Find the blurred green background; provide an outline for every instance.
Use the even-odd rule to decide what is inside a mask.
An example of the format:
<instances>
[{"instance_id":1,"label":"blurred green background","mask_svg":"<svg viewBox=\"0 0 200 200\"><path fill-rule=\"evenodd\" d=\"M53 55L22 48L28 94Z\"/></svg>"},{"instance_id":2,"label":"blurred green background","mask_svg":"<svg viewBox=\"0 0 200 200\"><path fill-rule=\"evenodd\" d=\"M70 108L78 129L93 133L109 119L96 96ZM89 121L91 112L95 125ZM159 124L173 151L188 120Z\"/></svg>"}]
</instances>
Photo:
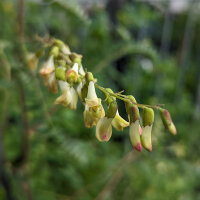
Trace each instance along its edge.
<instances>
[{"instance_id":1,"label":"blurred green background","mask_svg":"<svg viewBox=\"0 0 200 200\"><path fill-rule=\"evenodd\" d=\"M0 144L0 199L19 200L88 200L92 199L99 200L200 200L200 65L200 1L172 0L148 0L144 1L124 0L107 0L102 1L82 0L0 0L0 7ZM125 90L125 93L134 95L139 103L148 104L163 103L170 112L179 134L175 137L165 131L158 113L156 113L152 136L153 142L153 151L149 153L143 149L142 153L136 152L131 146L127 128L122 132L113 131L113 135L109 143L99 143L95 137L95 129L85 129L82 113L84 109L80 102L77 111L71 111L59 106L55 107L53 103L57 95L51 95L43 85L38 75L38 68L36 73L31 73L23 62L24 44L29 52L36 52L41 46L36 36L44 37L48 35L61 39L69 45L72 51L82 54L84 67L93 72L98 79L98 83L105 87L110 87L115 91ZM125 109L123 103L119 101L119 112L126 119Z\"/></svg>"}]
</instances>

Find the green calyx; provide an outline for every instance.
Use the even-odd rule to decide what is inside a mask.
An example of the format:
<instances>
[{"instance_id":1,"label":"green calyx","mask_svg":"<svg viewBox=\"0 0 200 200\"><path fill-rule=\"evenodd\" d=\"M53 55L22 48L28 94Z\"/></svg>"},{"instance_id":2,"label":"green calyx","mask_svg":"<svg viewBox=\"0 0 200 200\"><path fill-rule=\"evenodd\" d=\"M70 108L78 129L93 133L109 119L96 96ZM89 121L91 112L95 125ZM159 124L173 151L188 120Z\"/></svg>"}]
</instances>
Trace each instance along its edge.
<instances>
[{"instance_id":1,"label":"green calyx","mask_svg":"<svg viewBox=\"0 0 200 200\"><path fill-rule=\"evenodd\" d=\"M140 115L138 107L135 105L133 105L129 107L130 119L130 123L134 123L135 121L140 120Z\"/></svg>"},{"instance_id":2,"label":"green calyx","mask_svg":"<svg viewBox=\"0 0 200 200\"><path fill-rule=\"evenodd\" d=\"M154 120L154 112L152 108L145 107L143 110L143 126L151 126L153 124Z\"/></svg>"},{"instance_id":3,"label":"green calyx","mask_svg":"<svg viewBox=\"0 0 200 200\"><path fill-rule=\"evenodd\" d=\"M94 81L94 78L92 73L91 72L87 72L85 75L85 77L88 83L91 81Z\"/></svg>"},{"instance_id":4,"label":"green calyx","mask_svg":"<svg viewBox=\"0 0 200 200\"><path fill-rule=\"evenodd\" d=\"M114 118L116 114L118 108L117 103L115 100L113 101L108 105L108 109L106 115L108 118Z\"/></svg>"},{"instance_id":5,"label":"green calyx","mask_svg":"<svg viewBox=\"0 0 200 200\"><path fill-rule=\"evenodd\" d=\"M125 102L125 108L128 115L130 115L130 107L134 104L132 103L136 103L136 102L135 98L131 95L128 95L127 97L130 101L129 102Z\"/></svg>"},{"instance_id":6,"label":"green calyx","mask_svg":"<svg viewBox=\"0 0 200 200\"><path fill-rule=\"evenodd\" d=\"M74 63L74 62L78 62L77 63L81 61L82 55L78 54L73 52L73 54L72 52L69 56L70 60Z\"/></svg>"},{"instance_id":7,"label":"green calyx","mask_svg":"<svg viewBox=\"0 0 200 200\"><path fill-rule=\"evenodd\" d=\"M77 57L74 59L74 63L78 63L79 67L81 66L81 61L82 61L81 57Z\"/></svg>"},{"instance_id":8,"label":"green calyx","mask_svg":"<svg viewBox=\"0 0 200 200\"><path fill-rule=\"evenodd\" d=\"M65 72L63 68L62 67L58 67L55 69L55 73L56 79L65 81Z\"/></svg>"},{"instance_id":9,"label":"green calyx","mask_svg":"<svg viewBox=\"0 0 200 200\"><path fill-rule=\"evenodd\" d=\"M131 95L126 96L128 97L128 100L129 98L132 103L136 103L136 99Z\"/></svg>"}]
</instances>

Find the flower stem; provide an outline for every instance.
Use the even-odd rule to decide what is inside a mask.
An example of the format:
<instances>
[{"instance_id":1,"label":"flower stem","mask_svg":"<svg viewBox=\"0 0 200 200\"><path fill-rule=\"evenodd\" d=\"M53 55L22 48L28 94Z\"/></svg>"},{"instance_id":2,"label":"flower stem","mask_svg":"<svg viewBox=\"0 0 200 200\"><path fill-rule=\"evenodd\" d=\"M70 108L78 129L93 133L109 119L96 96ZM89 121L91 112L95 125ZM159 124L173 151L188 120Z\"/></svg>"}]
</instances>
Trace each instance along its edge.
<instances>
[{"instance_id":1,"label":"flower stem","mask_svg":"<svg viewBox=\"0 0 200 200\"><path fill-rule=\"evenodd\" d=\"M143 109L143 108L147 107L160 110L162 108L159 106L163 106L162 104L156 105L151 105L141 104L135 103L131 101L130 100L126 95L123 95L119 93L112 93L108 91L104 88L100 86L97 84L94 85L105 94L115 97L125 102L131 103L137 105L138 107Z\"/></svg>"}]
</instances>

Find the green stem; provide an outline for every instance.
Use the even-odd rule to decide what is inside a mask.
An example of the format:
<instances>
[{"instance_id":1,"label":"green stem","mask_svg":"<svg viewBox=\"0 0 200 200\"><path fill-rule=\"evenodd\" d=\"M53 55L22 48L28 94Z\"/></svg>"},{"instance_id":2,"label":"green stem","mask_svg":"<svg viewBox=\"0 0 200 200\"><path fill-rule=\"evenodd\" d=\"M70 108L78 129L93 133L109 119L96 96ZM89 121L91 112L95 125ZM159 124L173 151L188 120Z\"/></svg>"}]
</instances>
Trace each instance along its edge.
<instances>
[{"instance_id":1,"label":"green stem","mask_svg":"<svg viewBox=\"0 0 200 200\"><path fill-rule=\"evenodd\" d=\"M94 85L105 94L116 97L117 98L125 102L131 103L137 105L138 107L143 109L143 108L147 107L160 110L162 108L158 105L151 105L141 104L135 103L129 100L131 99L128 98L124 95L117 93L112 93L108 91L104 88L100 86L97 84Z\"/></svg>"}]
</instances>

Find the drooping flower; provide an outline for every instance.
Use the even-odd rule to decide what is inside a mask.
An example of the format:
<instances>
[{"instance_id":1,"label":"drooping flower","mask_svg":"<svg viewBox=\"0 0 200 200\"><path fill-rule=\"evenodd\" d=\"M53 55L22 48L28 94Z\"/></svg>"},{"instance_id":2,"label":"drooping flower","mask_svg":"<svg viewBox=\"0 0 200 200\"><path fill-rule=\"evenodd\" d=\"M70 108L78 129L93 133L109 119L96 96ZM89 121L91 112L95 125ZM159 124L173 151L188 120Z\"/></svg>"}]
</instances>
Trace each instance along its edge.
<instances>
[{"instance_id":1,"label":"drooping flower","mask_svg":"<svg viewBox=\"0 0 200 200\"><path fill-rule=\"evenodd\" d=\"M129 122L128 122L122 118L119 114L118 109L115 117L112 122L112 126L119 131L123 131L123 128L127 127L128 125L129 127Z\"/></svg>"},{"instance_id":2,"label":"drooping flower","mask_svg":"<svg viewBox=\"0 0 200 200\"><path fill-rule=\"evenodd\" d=\"M141 128L139 123L140 117L139 110L137 106L133 105L131 105L130 107L129 105L130 121L130 125L129 134L131 142L133 146L137 151L141 152L142 149L140 135L140 128Z\"/></svg>"},{"instance_id":3,"label":"drooping flower","mask_svg":"<svg viewBox=\"0 0 200 200\"><path fill-rule=\"evenodd\" d=\"M171 134L176 135L177 133L176 127L175 126L172 120L170 113L169 114L168 110L164 109L160 109L160 112L161 118L165 127Z\"/></svg>"},{"instance_id":4,"label":"drooping flower","mask_svg":"<svg viewBox=\"0 0 200 200\"><path fill-rule=\"evenodd\" d=\"M57 81L55 76L55 72L52 72L49 77L48 81L48 85L47 85L50 92L54 94L56 94L58 90Z\"/></svg>"},{"instance_id":5,"label":"drooping flower","mask_svg":"<svg viewBox=\"0 0 200 200\"><path fill-rule=\"evenodd\" d=\"M109 141L110 137L111 139L112 133L112 122L113 118L104 117L100 119L97 124L96 129L96 137L100 142L104 142L105 140L105 142Z\"/></svg>"},{"instance_id":6,"label":"drooping flower","mask_svg":"<svg viewBox=\"0 0 200 200\"><path fill-rule=\"evenodd\" d=\"M108 110L105 117L101 118L98 122L96 128L96 138L101 142L105 142L109 141L110 137L111 139L112 133L112 122L116 114L117 110L117 104L115 100L109 104L108 109Z\"/></svg>"},{"instance_id":7,"label":"drooping flower","mask_svg":"<svg viewBox=\"0 0 200 200\"><path fill-rule=\"evenodd\" d=\"M48 81L50 74L54 71L55 67L54 62L54 57L52 54L48 59L43 65L39 72L41 77L42 77L44 85L48 86L46 85L48 85Z\"/></svg>"},{"instance_id":8,"label":"drooping flower","mask_svg":"<svg viewBox=\"0 0 200 200\"><path fill-rule=\"evenodd\" d=\"M90 81L88 87L87 97L85 99L85 103L84 118L85 126L89 128L96 125L99 120L100 119L105 116L105 112L101 103L101 99L97 97L95 89L94 82L92 81Z\"/></svg>"},{"instance_id":9,"label":"drooping flower","mask_svg":"<svg viewBox=\"0 0 200 200\"><path fill-rule=\"evenodd\" d=\"M154 113L153 109L145 107L143 110L143 121L142 134L141 139L143 147L149 151L152 151L152 146L151 135L152 127L154 120Z\"/></svg>"},{"instance_id":10,"label":"drooping flower","mask_svg":"<svg viewBox=\"0 0 200 200\"><path fill-rule=\"evenodd\" d=\"M76 90L72 87L70 87L69 83L63 81L59 81L58 80L59 84L62 94L56 99L55 104L60 104L66 107L67 108L72 109L76 109L77 105L78 97Z\"/></svg>"}]
</instances>

